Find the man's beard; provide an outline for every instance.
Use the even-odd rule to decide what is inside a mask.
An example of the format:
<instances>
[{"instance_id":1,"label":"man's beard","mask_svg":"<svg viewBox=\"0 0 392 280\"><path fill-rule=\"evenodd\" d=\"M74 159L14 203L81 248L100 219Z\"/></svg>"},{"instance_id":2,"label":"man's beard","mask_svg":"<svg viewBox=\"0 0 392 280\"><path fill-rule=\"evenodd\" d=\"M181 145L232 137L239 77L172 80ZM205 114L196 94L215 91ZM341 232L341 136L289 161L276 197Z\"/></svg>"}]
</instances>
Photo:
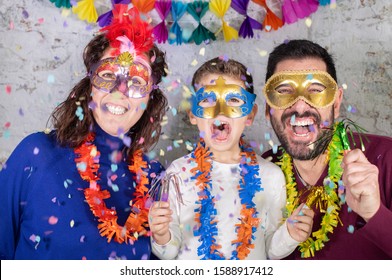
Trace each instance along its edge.
<instances>
[{"instance_id":1,"label":"man's beard","mask_svg":"<svg viewBox=\"0 0 392 280\"><path fill-rule=\"evenodd\" d=\"M333 134L331 129L325 128L321 126L321 115L311 112L307 111L300 115L296 112L283 113L280 120L278 120L271 114L271 123L276 135L282 146L285 150L292 158L300 160L310 160L314 159L320 155L325 151L329 144L332 139ZM297 118L309 117L313 117L316 122L312 125L317 128L318 133L316 141L309 143L294 141L289 142L287 136L284 131L287 121L287 119L291 119L293 115ZM334 111L332 107L331 112L327 122L332 127L334 120Z\"/></svg>"}]
</instances>

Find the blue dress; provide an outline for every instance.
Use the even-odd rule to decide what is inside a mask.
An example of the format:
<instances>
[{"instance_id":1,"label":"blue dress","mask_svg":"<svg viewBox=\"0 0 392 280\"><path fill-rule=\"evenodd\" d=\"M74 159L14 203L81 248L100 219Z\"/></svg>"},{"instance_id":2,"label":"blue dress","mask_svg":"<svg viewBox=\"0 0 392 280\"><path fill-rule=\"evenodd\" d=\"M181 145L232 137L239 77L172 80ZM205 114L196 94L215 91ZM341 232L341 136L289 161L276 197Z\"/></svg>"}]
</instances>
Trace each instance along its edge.
<instances>
[{"instance_id":1,"label":"blue dress","mask_svg":"<svg viewBox=\"0 0 392 280\"><path fill-rule=\"evenodd\" d=\"M27 136L16 148L8 159L0 174L0 259L39 259L76 260L85 259L89 260L106 259L150 259L151 255L150 237L142 236L134 244L118 243L112 240L109 244L106 238L99 235L97 218L93 215L85 201L83 190L88 187L88 182L81 179L75 164L75 155L73 149L60 147L56 141L54 133L47 135L41 132ZM96 125L96 136L94 143L101 154L99 173L101 178L99 182L102 190L108 189L112 197L104 201L108 208L115 208L117 212L119 225L124 225L129 213L130 208L129 204L136 185L125 161L122 157L120 152L124 146L121 139L107 134ZM160 173L164 169L158 161L151 161L144 157L149 166L149 177Z\"/></svg>"}]
</instances>

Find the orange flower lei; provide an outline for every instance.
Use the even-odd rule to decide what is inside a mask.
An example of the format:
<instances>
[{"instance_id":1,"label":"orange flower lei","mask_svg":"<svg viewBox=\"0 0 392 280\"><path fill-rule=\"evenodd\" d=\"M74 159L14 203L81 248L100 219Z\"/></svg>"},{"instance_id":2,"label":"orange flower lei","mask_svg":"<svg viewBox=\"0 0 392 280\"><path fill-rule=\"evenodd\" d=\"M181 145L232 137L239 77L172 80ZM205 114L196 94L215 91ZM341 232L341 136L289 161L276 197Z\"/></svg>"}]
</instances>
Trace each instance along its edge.
<instances>
[{"instance_id":1,"label":"orange flower lei","mask_svg":"<svg viewBox=\"0 0 392 280\"><path fill-rule=\"evenodd\" d=\"M214 234L217 234L217 225L218 221L214 217L216 213L215 204L215 199L210 192L212 188L210 173L212 169L211 158L212 153L204 147L204 141L200 140L197 147L192 155L192 159L198 166L190 170L196 180L196 184L200 190L198 193L200 207L196 210L195 219L199 226L199 229L195 231L195 235L199 235L202 243L198 249L198 256L204 255L202 259L224 259L223 253L217 251L222 247L215 242ZM257 230L260 220L257 216L258 213L252 200L256 192L261 190L261 180L257 176L259 169L255 152L250 147L244 147L242 139L241 142L241 176L238 187L240 199L242 204L240 223L236 224L237 239L230 243L236 244L236 248L232 253L231 259L245 259L254 247L252 243L254 237L253 233Z\"/></svg>"},{"instance_id":2,"label":"orange flower lei","mask_svg":"<svg viewBox=\"0 0 392 280\"><path fill-rule=\"evenodd\" d=\"M143 159L141 150L136 151L131 162L133 163L127 167L134 174L137 184L132 201L132 210L127 219L124 226L118 225L117 220L118 219L116 210L108 209L104 201L111 196L108 190L101 190L99 184L100 178L98 173L100 152L97 149L93 142L95 135L91 132L82 144L78 147L74 149L76 155L75 160L78 171L82 179L90 183L89 188L84 189L84 194L87 202L94 216L98 218L98 227L100 235L106 237L110 243L112 239L119 243L133 243L139 236L148 235L148 209L145 208L145 201L149 198L147 185L149 182L142 168L147 168L147 164Z\"/></svg>"}]
</instances>

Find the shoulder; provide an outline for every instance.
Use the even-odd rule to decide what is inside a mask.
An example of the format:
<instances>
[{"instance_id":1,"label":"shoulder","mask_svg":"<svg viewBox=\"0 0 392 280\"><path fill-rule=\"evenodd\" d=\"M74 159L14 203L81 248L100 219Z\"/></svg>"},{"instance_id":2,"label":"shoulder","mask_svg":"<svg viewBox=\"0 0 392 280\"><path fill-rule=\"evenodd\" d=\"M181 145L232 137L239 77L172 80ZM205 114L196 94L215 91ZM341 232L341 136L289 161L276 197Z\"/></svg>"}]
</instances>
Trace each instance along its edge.
<instances>
[{"instance_id":1,"label":"shoulder","mask_svg":"<svg viewBox=\"0 0 392 280\"><path fill-rule=\"evenodd\" d=\"M192 152L188 154L176 159L172 162L171 163L167 169L167 173L172 172L184 171L190 169L191 165L191 161L190 161Z\"/></svg>"},{"instance_id":2,"label":"shoulder","mask_svg":"<svg viewBox=\"0 0 392 280\"><path fill-rule=\"evenodd\" d=\"M284 175L282 171L279 166L272 162L259 156L257 156L258 161L260 169L260 175L262 179L262 181L267 182L274 182L274 184L284 185L285 184L285 180Z\"/></svg>"},{"instance_id":3,"label":"shoulder","mask_svg":"<svg viewBox=\"0 0 392 280\"><path fill-rule=\"evenodd\" d=\"M54 133L47 134L42 132L39 132L28 135L17 145L11 156L23 156L24 157L39 156L41 155L46 156L48 152L52 152L53 148L57 146L56 138Z\"/></svg>"},{"instance_id":4,"label":"shoulder","mask_svg":"<svg viewBox=\"0 0 392 280\"><path fill-rule=\"evenodd\" d=\"M354 134L355 143L355 147L351 148L357 148L361 149L361 139L364 147L364 153L370 162L374 163L380 161L386 160L391 161L392 159L392 139L391 137L369 134L364 134L360 137L358 134Z\"/></svg>"}]
</instances>

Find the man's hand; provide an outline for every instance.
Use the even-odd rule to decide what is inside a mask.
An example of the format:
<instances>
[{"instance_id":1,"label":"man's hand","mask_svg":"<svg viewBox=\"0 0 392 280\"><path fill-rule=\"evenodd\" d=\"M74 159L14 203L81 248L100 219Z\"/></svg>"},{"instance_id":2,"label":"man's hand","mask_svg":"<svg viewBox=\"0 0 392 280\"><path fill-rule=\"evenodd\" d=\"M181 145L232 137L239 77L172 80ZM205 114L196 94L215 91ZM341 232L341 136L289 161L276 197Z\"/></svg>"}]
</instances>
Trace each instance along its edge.
<instances>
[{"instance_id":1,"label":"man's hand","mask_svg":"<svg viewBox=\"0 0 392 280\"><path fill-rule=\"evenodd\" d=\"M342 161L343 175L343 182L346 189L346 202L351 209L363 218L366 222L375 215L379 208L381 203L380 200L380 195L378 179L379 172L377 167L369 162L361 150L356 149L346 153Z\"/></svg>"}]
</instances>

